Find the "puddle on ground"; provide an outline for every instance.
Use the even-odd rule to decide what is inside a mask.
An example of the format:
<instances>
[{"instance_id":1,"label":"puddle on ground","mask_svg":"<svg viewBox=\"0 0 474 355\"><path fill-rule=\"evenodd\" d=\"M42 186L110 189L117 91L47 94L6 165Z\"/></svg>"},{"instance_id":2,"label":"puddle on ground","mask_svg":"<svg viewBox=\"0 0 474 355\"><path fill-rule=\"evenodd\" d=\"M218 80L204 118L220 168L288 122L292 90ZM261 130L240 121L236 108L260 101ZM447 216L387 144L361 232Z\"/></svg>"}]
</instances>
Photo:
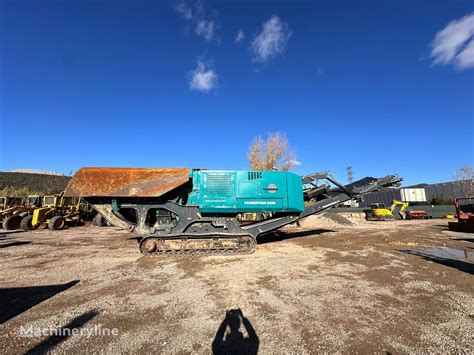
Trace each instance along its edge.
<instances>
[{"instance_id":1,"label":"puddle on ground","mask_svg":"<svg viewBox=\"0 0 474 355\"><path fill-rule=\"evenodd\" d=\"M415 251L417 252L440 258L447 259L463 259L474 260L474 250L469 248L459 249L455 248L443 247L431 247Z\"/></svg>"}]
</instances>

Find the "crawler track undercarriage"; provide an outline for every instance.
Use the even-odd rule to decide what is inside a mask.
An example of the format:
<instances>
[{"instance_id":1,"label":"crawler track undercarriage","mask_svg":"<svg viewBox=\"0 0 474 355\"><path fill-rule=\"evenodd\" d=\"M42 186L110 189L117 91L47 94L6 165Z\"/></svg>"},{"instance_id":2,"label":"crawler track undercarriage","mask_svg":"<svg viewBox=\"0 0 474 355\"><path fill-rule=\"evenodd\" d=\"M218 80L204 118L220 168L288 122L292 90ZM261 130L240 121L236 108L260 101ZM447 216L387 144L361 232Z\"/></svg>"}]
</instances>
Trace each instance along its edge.
<instances>
[{"instance_id":1,"label":"crawler track undercarriage","mask_svg":"<svg viewBox=\"0 0 474 355\"><path fill-rule=\"evenodd\" d=\"M191 255L214 254L249 254L254 252L256 247L256 239L250 235L238 235L216 234L201 235L197 234L193 235L183 234L177 236L155 237L144 237L140 242L140 250L142 254L158 256L161 255Z\"/></svg>"}]
</instances>

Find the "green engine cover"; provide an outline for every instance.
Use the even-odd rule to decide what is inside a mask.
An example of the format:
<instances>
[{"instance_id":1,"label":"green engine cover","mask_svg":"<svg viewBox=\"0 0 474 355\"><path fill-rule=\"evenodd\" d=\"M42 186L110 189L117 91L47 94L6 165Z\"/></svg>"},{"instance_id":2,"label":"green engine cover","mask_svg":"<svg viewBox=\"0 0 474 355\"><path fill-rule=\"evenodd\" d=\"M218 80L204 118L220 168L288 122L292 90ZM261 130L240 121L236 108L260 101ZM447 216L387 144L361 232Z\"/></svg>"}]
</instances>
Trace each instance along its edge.
<instances>
[{"instance_id":1,"label":"green engine cover","mask_svg":"<svg viewBox=\"0 0 474 355\"><path fill-rule=\"evenodd\" d=\"M295 174L282 171L226 171L204 170L193 170L191 174L193 189L188 198L188 204L198 205L203 213L228 213L251 212L302 212L304 207L302 177Z\"/></svg>"}]
</instances>

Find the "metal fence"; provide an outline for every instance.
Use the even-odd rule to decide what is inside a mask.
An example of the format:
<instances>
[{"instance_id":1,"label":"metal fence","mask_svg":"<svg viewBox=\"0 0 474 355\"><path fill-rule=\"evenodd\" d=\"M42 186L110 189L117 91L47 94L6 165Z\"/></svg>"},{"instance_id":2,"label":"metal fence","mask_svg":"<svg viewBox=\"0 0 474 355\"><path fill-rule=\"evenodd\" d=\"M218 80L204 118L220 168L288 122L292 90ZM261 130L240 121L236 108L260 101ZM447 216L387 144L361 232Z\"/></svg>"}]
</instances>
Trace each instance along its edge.
<instances>
[{"instance_id":1,"label":"metal fence","mask_svg":"<svg viewBox=\"0 0 474 355\"><path fill-rule=\"evenodd\" d=\"M442 218L449 214L454 214L456 211L454 205L417 205L415 206L409 206L406 210L423 210L427 212L433 218ZM331 212L340 213L338 212L363 213L368 207L357 207L353 208L345 207L340 207L334 208L327 212Z\"/></svg>"},{"instance_id":2,"label":"metal fence","mask_svg":"<svg viewBox=\"0 0 474 355\"><path fill-rule=\"evenodd\" d=\"M426 196L426 201L424 204L428 203L435 197L441 197L454 200L454 198L459 197L469 197L464 195L456 189L454 182L447 182L445 183L433 184L420 187L413 187L416 188L424 188ZM367 207L374 203L383 203L387 206L391 205L391 204L394 199L401 200L400 189L390 189L390 190L375 192L364 196L364 200L358 204L363 207Z\"/></svg>"}]
</instances>

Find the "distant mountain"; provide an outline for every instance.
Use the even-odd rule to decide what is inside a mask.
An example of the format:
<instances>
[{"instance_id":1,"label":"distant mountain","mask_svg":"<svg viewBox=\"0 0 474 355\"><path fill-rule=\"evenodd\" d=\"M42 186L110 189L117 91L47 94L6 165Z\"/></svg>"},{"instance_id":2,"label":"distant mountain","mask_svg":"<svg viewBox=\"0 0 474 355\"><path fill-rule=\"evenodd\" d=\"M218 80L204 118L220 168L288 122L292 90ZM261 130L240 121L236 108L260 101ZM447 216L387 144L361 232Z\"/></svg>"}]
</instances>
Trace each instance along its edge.
<instances>
[{"instance_id":1,"label":"distant mountain","mask_svg":"<svg viewBox=\"0 0 474 355\"><path fill-rule=\"evenodd\" d=\"M72 177L47 173L19 172L0 172L0 190L4 190L8 191L8 194L13 194L18 193L23 195L26 194L53 194L58 193L64 190Z\"/></svg>"},{"instance_id":2,"label":"distant mountain","mask_svg":"<svg viewBox=\"0 0 474 355\"><path fill-rule=\"evenodd\" d=\"M34 169L15 169L8 172L13 172L24 173L35 174L50 175L54 175L61 176L63 175L56 172L54 172L46 171Z\"/></svg>"}]
</instances>

